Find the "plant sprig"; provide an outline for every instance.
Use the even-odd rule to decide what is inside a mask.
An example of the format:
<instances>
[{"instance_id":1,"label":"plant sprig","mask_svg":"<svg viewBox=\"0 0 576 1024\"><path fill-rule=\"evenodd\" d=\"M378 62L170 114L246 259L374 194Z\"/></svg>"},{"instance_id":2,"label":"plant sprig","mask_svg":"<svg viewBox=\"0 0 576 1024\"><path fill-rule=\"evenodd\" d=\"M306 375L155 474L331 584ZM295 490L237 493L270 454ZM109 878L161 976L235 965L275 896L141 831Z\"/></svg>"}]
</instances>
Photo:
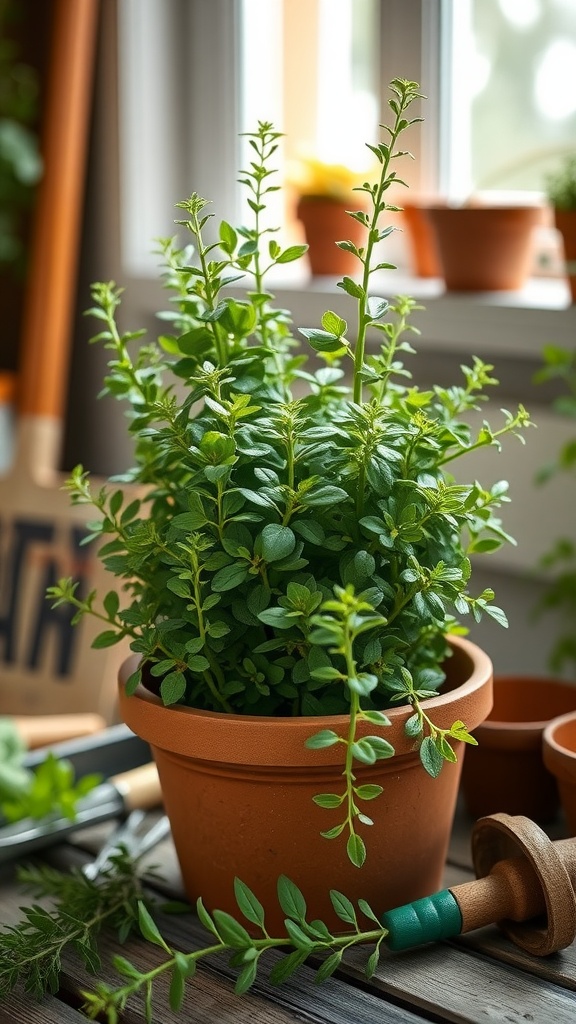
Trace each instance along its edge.
<instances>
[{"instance_id":1,"label":"plant sprig","mask_svg":"<svg viewBox=\"0 0 576 1024\"><path fill-rule=\"evenodd\" d=\"M154 986L162 976L170 975L169 1002L175 1013L182 1007L186 987L201 960L226 954L232 967L239 968L234 990L239 996L248 990L256 979L262 955L273 948L288 953L269 970L270 982L280 985L311 957L324 959L316 971L316 981L323 982L338 968L346 951L361 944L374 945L365 967L367 977L373 976L387 932L365 900L358 900L358 911L347 897L335 890L330 893L334 913L347 928L335 935L322 920L308 921L305 898L297 886L283 875L277 880L278 901L285 915L285 933L275 937L266 930L264 910L256 895L240 879L235 879L234 890L239 912L238 918L217 909L209 913L199 898L196 907L198 919L209 938L205 945L188 953L172 947L163 936L153 916L155 903L145 893L134 861L121 849L96 881L88 880L78 868L64 874L45 866L19 869L18 879L39 898L49 897L54 905L48 910L38 903L24 910L24 920L0 931L0 998L5 997L20 984L36 998L58 991L65 952L77 953L89 973L96 974L102 969L97 939L104 930L115 934L121 944L138 929L143 938L162 949L166 957L148 971L141 971L123 955L116 955L112 961L122 981L115 987L97 981L92 991L83 991L84 1009L90 1019L100 1019L117 1024L129 998L139 994L144 998L146 1021L152 1024ZM370 922L370 927L361 926L362 916ZM241 917L249 924L250 931L242 924Z\"/></svg>"},{"instance_id":2,"label":"plant sprig","mask_svg":"<svg viewBox=\"0 0 576 1024\"><path fill-rule=\"evenodd\" d=\"M54 993L58 991L64 951L73 948L89 971L96 973L100 970L101 962L97 947L98 936L104 926L116 933L120 941L124 942L129 933L138 927L139 903L145 896L134 863L124 851L114 855L98 880L91 881L78 869L63 873L44 865L36 867L21 867L17 869L18 880L36 897L50 897L54 906L46 908L37 903L23 909L24 919L17 924L5 927L0 933L0 997L4 997L19 984L36 998L40 998L47 992Z\"/></svg>"},{"instance_id":3,"label":"plant sprig","mask_svg":"<svg viewBox=\"0 0 576 1024\"><path fill-rule=\"evenodd\" d=\"M104 1019L110 1024L116 1024L130 997L142 993L145 1001L146 1022L153 1024L153 987L162 975L170 975L169 1000L171 1009L176 1013L182 1008L187 984L194 976L198 965L204 959L223 954L228 956L230 965L239 970L234 989L238 996L247 992L256 980L262 955L271 949L292 950L271 968L268 979L274 984L282 984L311 957L324 957L316 972L316 981L320 983L326 980L338 969L347 950L359 945L371 944L375 947L367 961L365 971L367 977L373 976L378 963L381 945L388 933L365 900L358 900L358 910L375 926L362 929L355 907L347 897L333 889L330 894L333 909L336 915L347 927L343 933L334 934L322 920L308 921L305 899L298 887L287 877L280 876L277 887L278 900L285 915L285 935L271 936L266 929L264 910L254 893L239 878L234 881L235 897L240 911L247 923L263 937L255 937L238 918L219 910L209 913L199 899L195 908L200 922L210 937L210 943L189 953L170 947L145 905L139 903L139 924L143 936L167 954L165 959L148 971L141 971L124 957L116 956L113 964L125 981L116 988L99 982L92 991L82 992L85 1001L83 1009L90 1019Z\"/></svg>"}]
</instances>

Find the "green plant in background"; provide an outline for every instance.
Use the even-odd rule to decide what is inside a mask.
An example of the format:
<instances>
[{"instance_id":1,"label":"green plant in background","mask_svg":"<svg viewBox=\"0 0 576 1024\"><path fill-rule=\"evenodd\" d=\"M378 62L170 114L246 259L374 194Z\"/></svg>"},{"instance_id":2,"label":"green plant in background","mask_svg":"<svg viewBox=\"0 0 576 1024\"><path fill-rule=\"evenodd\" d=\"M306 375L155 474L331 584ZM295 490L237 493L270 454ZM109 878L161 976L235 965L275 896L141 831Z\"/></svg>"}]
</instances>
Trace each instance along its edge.
<instances>
[{"instance_id":1,"label":"green plant in background","mask_svg":"<svg viewBox=\"0 0 576 1024\"><path fill-rule=\"evenodd\" d=\"M34 772L25 766L26 750L17 730L10 718L2 717L0 721L0 815L6 822L15 822L27 817L38 819L54 814L63 815L74 820L78 801L101 781L101 775L89 773L76 781L72 763L63 758L57 758L51 751Z\"/></svg>"},{"instance_id":2,"label":"green plant in background","mask_svg":"<svg viewBox=\"0 0 576 1024\"><path fill-rule=\"evenodd\" d=\"M34 69L19 59L16 44L9 37L10 18L14 13L14 5L7 0L0 0L0 264L12 265L19 274L24 267L24 250L22 238L23 215L31 208L35 187L42 173L42 163L34 124L37 112L38 80Z\"/></svg>"},{"instance_id":3,"label":"green plant in background","mask_svg":"<svg viewBox=\"0 0 576 1024\"><path fill-rule=\"evenodd\" d=\"M548 200L553 207L560 210L576 210L576 152L566 155L556 170L548 174L545 179L545 189Z\"/></svg>"},{"instance_id":4,"label":"green plant in background","mask_svg":"<svg viewBox=\"0 0 576 1024\"><path fill-rule=\"evenodd\" d=\"M450 472L453 461L482 446L499 447L502 435L516 434L530 422L525 409L505 413L497 430L486 423L473 435L466 416L485 400L493 368L476 359L463 369L462 385L422 390L412 383L402 359L414 351L408 341L415 301L402 295L390 303L373 292L374 275L385 266L378 249L393 229L381 223L389 187L397 183L398 138L415 122L405 115L419 94L417 84L397 79L391 83L392 124L383 128L385 141L370 148L380 166L380 177L359 187L370 209L350 212L365 228L365 246L340 241L358 260L358 277L339 282L356 313L353 325L328 309L320 327L300 330L317 358L311 365L297 347L288 311L275 308L264 281L269 270L302 257L305 246L282 247L264 220L267 197L274 190L272 161L280 135L264 122L249 138L253 161L241 174L253 220L249 227L220 223L217 242L205 242L209 204L195 193L179 205L194 247L179 248L173 239L161 242L171 309L159 315L171 328L152 344L135 344L143 332L119 332L116 317L122 291L112 283L95 285L93 314L103 326L96 339L112 352L104 391L129 404L129 428L136 442L136 467L122 479L147 488L147 498L126 498L119 485L92 490L88 473L78 466L67 483L73 502L93 506L99 516L90 526L106 568L121 581L121 591L79 598L73 580L62 580L49 592L56 604L71 603L79 617L97 615L105 627L94 646L107 647L127 637L142 661L126 687L133 693L145 667L166 703L250 715L351 714L348 734L329 741L346 744L345 796L348 854L360 866L366 853L353 828L362 818L353 800L353 762L371 763L394 752L379 735L357 742L355 722L371 715L381 726L392 703L410 703L415 710L408 726L425 768L434 776L455 755L448 736L471 740L460 722L449 735L434 728L421 703L441 686L449 631L459 631L458 616L487 614L505 625L491 589L474 596L470 591L471 555L496 550L508 538L496 513L506 498L506 484L456 483ZM228 291L240 278L250 283L240 299Z\"/></svg>"},{"instance_id":5,"label":"green plant in background","mask_svg":"<svg viewBox=\"0 0 576 1024\"><path fill-rule=\"evenodd\" d=\"M574 629L576 618L576 544L571 538L561 537L556 540L541 562L549 574L549 581L537 608L537 614L552 612L560 615L560 631L552 647L549 657L549 663L552 670L559 673L568 671L572 677L576 672L576 635ZM565 392L554 400L553 407L560 415L576 420L576 351L565 350L551 345L543 349L544 365L535 376L535 382L560 381ZM572 474L576 471L576 436L563 444L555 460L540 471L538 479L541 484L560 472Z\"/></svg>"}]
</instances>

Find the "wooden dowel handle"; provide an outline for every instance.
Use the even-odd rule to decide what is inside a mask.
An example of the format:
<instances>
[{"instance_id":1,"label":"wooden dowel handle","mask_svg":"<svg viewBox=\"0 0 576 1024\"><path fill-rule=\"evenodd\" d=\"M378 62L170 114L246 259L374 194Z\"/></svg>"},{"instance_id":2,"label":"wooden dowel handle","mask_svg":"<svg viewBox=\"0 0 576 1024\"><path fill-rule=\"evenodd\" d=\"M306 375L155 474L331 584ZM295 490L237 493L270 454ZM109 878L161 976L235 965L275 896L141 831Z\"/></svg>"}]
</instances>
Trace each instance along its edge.
<instances>
[{"instance_id":1,"label":"wooden dowel handle","mask_svg":"<svg viewBox=\"0 0 576 1024\"><path fill-rule=\"evenodd\" d=\"M95 734L105 728L106 722L100 715L91 713L31 716L16 716L12 720L19 734L28 749L32 749L78 737Z\"/></svg>"},{"instance_id":2,"label":"wooden dowel handle","mask_svg":"<svg viewBox=\"0 0 576 1024\"><path fill-rule=\"evenodd\" d=\"M146 810L158 806L161 802L161 788L156 765L152 762L115 776L110 780L117 788L123 797L127 810L142 809Z\"/></svg>"}]
</instances>

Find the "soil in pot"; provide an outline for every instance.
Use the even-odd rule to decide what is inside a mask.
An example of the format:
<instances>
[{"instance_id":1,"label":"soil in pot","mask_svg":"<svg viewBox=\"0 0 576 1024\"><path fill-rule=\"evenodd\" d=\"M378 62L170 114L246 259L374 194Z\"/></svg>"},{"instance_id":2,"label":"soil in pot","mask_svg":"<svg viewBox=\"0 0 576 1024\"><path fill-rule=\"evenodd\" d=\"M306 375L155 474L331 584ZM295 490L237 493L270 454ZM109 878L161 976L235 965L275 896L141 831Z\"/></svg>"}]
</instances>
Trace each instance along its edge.
<instances>
[{"instance_id":1,"label":"soil in pot","mask_svg":"<svg viewBox=\"0 0 576 1024\"><path fill-rule=\"evenodd\" d=\"M432 226L442 272L447 289L451 291L484 291L517 290L523 287L529 275L533 254L533 229L542 219L542 210L535 206L478 206L463 207L433 206L426 207L426 214Z\"/></svg>"},{"instance_id":2,"label":"soil in pot","mask_svg":"<svg viewBox=\"0 0 576 1024\"><path fill-rule=\"evenodd\" d=\"M559 797L555 779L545 766L542 755L542 738L545 727L552 719L576 708L576 686L558 679L516 676L496 676L494 683L494 705L486 721L480 724L474 733L479 745L469 749L463 770L461 786L466 806L473 818L499 812L529 817L541 824L553 821L559 811Z\"/></svg>"},{"instance_id":3,"label":"soil in pot","mask_svg":"<svg viewBox=\"0 0 576 1024\"><path fill-rule=\"evenodd\" d=\"M569 836L576 836L576 710L555 719L548 724L543 735L543 757L545 765L557 780L560 797L565 817L567 832Z\"/></svg>"},{"instance_id":4,"label":"soil in pot","mask_svg":"<svg viewBox=\"0 0 576 1024\"><path fill-rule=\"evenodd\" d=\"M379 911L432 893L440 886L458 790L463 753L462 744L457 744L458 764L445 764L437 780L426 775L403 727L413 710L406 706L388 712L393 724L382 732L395 748L397 756L354 771L358 782L377 782L385 792L366 807L375 824L362 830L369 854L361 870L350 864L345 853L346 835L328 841L319 834L342 821L342 808L329 811L314 804L312 797L321 792L342 792L342 753L339 745L319 751L307 750L305 740L324 727L344 733L347 717L281 719L219 714L178 707L163 708L158 698L142 687L132 698L125 695L122 683L135 665L130 659L121 674L120 701L123 720L153 747L187 896L193 901L201 895L207 907L238 913L233 896L233 880L236 875L252 888L265 907L269 929L281 929L283 917L276 899L277 876L286 874L303 890L311 918L319 917L337 927L328 892L335 888L354 900L364 897ZM458 638L453 641L454 656L448 660L446 692L426 702L435 724L447 728L458 718L474 729L490 710L492 698L490 659L473 644ZM374 726L364 725L365 732L374 732Z\"/></svg>"}]
</instances>

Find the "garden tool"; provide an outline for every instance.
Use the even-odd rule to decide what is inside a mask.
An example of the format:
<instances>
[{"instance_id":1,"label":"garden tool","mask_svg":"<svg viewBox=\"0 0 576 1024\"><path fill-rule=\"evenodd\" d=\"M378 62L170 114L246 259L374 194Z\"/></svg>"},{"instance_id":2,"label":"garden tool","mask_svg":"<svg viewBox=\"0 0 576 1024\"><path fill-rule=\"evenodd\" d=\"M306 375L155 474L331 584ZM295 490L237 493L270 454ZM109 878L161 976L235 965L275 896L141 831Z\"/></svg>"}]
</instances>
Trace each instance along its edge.
<instances>
[{"instance_id":1,"label":"garden tool","mask_svg":"<svg viewBox=\"0 0 576 1024\"><path fill-rule=\"evenodd\" d=\"M0 827L0 864L55 844L80 829L116 818L122 818L136 808L150 809L161 804L161 792L157 770L153 761L117 775L97 786L85 797L78 802L73 820L63 815L52 814L40 819L26 818L15 823Z\"/></svg>"},{"instance_id":2,"label":"garden tool","mask_svg":"<svg viewBox=\"0 0 576 1024\"><path fill-rule=\"evenodd\" d=\"M541 828L528 818L500 813L478 819L472 831L472 855L477 878L384 913L380 919L389 932L387 943L391 950L402 950L424 943L457 936L495 922L517 946L536 956L546 956L571 944L576 936L576 837L552 842Z\"/></svg>"},{"instance_id":3,"label":"garden tool","mask_svg":"<svg viewBox=\"0 0 576 1024\"><path fill-rule=\"evenodd\" d=\"M94 860L87 863L82 869L84 876L92 880L96 879L111 863L113 857L122 847L134 861L153 848L170 834L170 826L168 817L164 815L154 820L150 821L145 811L137 809L130 812L127 818L117 826L101 848Z\"/></svg>"},{"instance_id":4,"label":"garden tool","mask_svg":"<svg viewBox=\"0 0 576 1024\"><path fill-rule=\"evenodd\" d=\"M11 467L0 478L0 715L90 711L102 714L108 723L114 720L117 667L127 652L115 647L113 656L90 649L98 629L96 620L73 626L69 609L52 609L44 594L61 576L77 578L79 597L94 589L93 573L96 560L92 545L82 545L88 516L84 507L72 507L58 470L77 280L94 56L97 33L98 0L55 0L51 50L42 120L42 150L44 170L36 201L20 348L21 364L18 371L15 452Z\"/></svg>"},{"instance_id":5,"label":"garden tool","mask_svg":"<svg viewBox=\"0 0 576 1024\"><path fill-rule=\"evenodd\" d=\"M17 716L7 719L25 748L30 750L50 744L97 733L104 729L106 724L103 718L99 715L91 713L75 714L28 716Z\"/></svg>"}]
</instances>

